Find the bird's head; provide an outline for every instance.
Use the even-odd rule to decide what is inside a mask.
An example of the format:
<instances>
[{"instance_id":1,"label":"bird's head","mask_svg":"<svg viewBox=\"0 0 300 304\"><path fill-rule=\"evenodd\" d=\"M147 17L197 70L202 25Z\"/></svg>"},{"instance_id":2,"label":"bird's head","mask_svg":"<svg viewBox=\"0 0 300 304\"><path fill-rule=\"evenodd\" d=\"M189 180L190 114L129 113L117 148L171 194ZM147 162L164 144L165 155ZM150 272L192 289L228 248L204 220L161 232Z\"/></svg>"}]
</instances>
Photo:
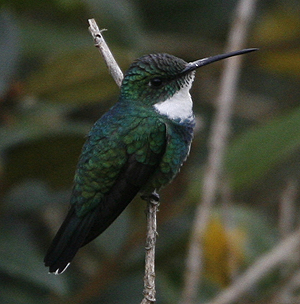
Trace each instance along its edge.
<instances>
[{"instance_id":1,"label":"bird's head","mask_svg":"<svg viewBox=\"0 0 300 304\"><path fill-rule=\"evenodd\" d=\"M257 50L253 48L251 49L246 49L205 58L192 62L188 63L181 59L171 55L163 53L145 55L133 62L125 74L122 84L121 89L120 101L138 103L144 106L153 106L160 114L164 115L173 120L185 121L193 118L192 107L192 101L189 93L194 77L195 70L205 65L230 57L243 54Z\"/></svg>"}]
</instances>

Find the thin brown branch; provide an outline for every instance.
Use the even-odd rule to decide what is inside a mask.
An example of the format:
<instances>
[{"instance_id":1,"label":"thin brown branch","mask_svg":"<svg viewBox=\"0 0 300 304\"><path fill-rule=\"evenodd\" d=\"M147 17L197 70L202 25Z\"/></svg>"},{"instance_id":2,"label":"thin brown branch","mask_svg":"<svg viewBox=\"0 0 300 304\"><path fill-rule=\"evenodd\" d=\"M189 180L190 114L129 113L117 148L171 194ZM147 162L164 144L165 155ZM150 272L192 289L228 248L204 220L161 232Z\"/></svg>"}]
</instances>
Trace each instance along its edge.
<instances>
[{"instance_id":1,"label":"thin brown branch","mask_svg":"<svg viewBox=\"0 0 300 304\"><path fill-rule=\"evenodd\" d=\"M209 154L206 168L203 180L202 200L197 208L192 231L186 265L186 270L184 276L184 286L181 303L187 304L191 304L195 302L198 288L201 280L203 267L202 240L204 234L209 220L210 211L215 200L218 190L223 169L223 160L230 130L230 119L232 114L234 101L236 93L242 57L239 56L228 60L224 64L224 71L221 78L220 91L216 101L217 107L209 141ZM253 16L256 0L240 0L234 13L234 20L230 31L226 49L231 50L242 49L245 43L250 22Z\"/></svg>"},{"instance_id":2,"label":"thin brown branch","mask_svg":"<svg viewBox=\"0 0 300 304\"><path fill-rule=\"evenodd\" d=\"M108 68L110 73L118 86L120 87L123 79L123 74L112 54L104 39L102 35L103 30L105 29L100 30L95 20L96 19L88 19L89 25L89 30L93 37L95 44L95 45L99 50L101 53Z\"/></svg>"},{"instance_id":3,"label":"thin brown branch","mask_svg":"<svg viewBox=\"0 0 300 304\"><path fill-rule=\"evenodd\" d=\"M150 304L156 302L155 275L155 249L157 233L157 221L156 216L158 209L158 201L150 198L147 203L147 208L146 212L147 220L147 232L145 250L145 264L144 287L144 292L143 290L144 297L141 304Z\"/></svg>"},{"instance_id":4,"label":"thin brown branch","mask_svg":"<svg viewBox=\"0 0 300 304\"><path fill-rule=\"evenodd\" d=\"M287 182L285 187L280 198L279 205L279 232L282 239L283 239L293 231L294 231L296 224L297 211L296 204L297 206L296 200L298 192L298 183L296 178L290 178ZM300 260L299 251L295 252L293 258L292 257L290 265L284 265L281 269L281 274L283 279L287 279L295 270L295 265L299 264Z\"/></svg>"},{"instance_id":5,"label":"thin brown branch","mask_svg":"<svg viewBox=\"0 0 300 304\"><path fill-rule=\"evenodd\" d=\"M296 198L298 191L298 184L296 179L292 178L287 181L287 182L286 186L281 196L281 198L279 204L279 231L282 238L286 237L287 235L293 231L295 225L296 219Z\"/></svg>"},{"instance_id":6,"label":"thin brown branch","mask_svg":"<svg viewBox=\"0 0 300 304\"><path fill-rule=\"evenodd\" d=\"M145 265L144 288L143 295L144 293L144 298L141 303L144 304L150 304L156 301L155 297L156 293L155 284L155 248L157 232L157 223L156 216L158 209L158 197L155 193L149 197L145 198L147 201L147 209L146 213L147 219L147 231L146 244ZM99 30L97 23L93 18L88 20L90 26L89 29L94 39L95 45L100 51L103 57L108 68L110 73L118 86L120 87L122 83L123 78L123 74L106 43L102 35L103 30Z\"/></svg>"}]
</instances>

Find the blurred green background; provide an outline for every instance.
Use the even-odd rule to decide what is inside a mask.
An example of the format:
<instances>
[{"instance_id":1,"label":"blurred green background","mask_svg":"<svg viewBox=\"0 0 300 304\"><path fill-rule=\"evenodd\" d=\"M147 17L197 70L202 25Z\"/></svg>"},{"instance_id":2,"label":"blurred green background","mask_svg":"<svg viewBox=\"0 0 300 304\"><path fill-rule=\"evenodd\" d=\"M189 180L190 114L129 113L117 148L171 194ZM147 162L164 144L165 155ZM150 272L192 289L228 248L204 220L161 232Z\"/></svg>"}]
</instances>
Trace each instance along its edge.
<instances>
[{"instance_id":1,"label":"blurred green background","mask_svg":"<svg viewBox=\"0 0 300 304\"><path fill-rule=\"evenodd\" d=\"M48 0L1 0L0 5L0 303L15 304L24 303L138 303L142 298L144 261L145 221L144 210L146 205L138 199L131 204L117 221L100 237L80 251L67 271L61 276L49 275L43 264L43 257L68 208L73 176L85 135L93 124L118 99L118 88L109 75L88 31L87 18L95 18L99 27L109 29L104 35L123 72L135 58L150 52L167 52L189 61L223 52L236 1L172 0ZM215 209L205 239L206 270L203 285L199 292L199 301L211 299L216 293L229 284L233 276L249 266L258 256L274 246L279 239L278 223L280 219L279 206L284 190L292 180L296 186L300 173L300 4L298 0L276 1L259 0L246 47L259 47L261 51L243 57L243 66L233 120L231 137L225 164L231 182L229 215L231 225L224 227L219 204ZM200 199L201 179L207 154L207 139L215 109L214 100L217 94L222 62L197 71L192 93L198 123L190 157L176 180L161 193L157 250L157 298L159 303L176 303L181 294L187 243L195 208ZM243 299L243 303L267 300L273 290L281 287L282 277L276 272L269 276Z\"/></svg>"}]
</instances>

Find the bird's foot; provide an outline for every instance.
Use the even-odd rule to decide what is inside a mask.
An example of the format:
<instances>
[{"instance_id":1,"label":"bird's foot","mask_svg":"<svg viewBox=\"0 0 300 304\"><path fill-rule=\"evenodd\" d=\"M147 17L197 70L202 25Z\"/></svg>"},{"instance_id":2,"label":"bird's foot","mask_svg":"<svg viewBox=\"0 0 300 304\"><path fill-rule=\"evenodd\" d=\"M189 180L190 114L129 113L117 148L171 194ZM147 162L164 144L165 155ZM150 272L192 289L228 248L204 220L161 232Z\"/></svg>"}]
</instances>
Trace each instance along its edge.
<instances>
[{"instance_id":1,"label":"bird's foot","mask_svg":"<svg viewBox=\"0 0 300 304\"><path fill-rule=\"evenodd\" d=\"M149 195L142 195L141 198L146 201L153 204L158 205L159 205L159 203L160 197L158 193L154 192L153 192Z\"/></svg>"}]
</instances>

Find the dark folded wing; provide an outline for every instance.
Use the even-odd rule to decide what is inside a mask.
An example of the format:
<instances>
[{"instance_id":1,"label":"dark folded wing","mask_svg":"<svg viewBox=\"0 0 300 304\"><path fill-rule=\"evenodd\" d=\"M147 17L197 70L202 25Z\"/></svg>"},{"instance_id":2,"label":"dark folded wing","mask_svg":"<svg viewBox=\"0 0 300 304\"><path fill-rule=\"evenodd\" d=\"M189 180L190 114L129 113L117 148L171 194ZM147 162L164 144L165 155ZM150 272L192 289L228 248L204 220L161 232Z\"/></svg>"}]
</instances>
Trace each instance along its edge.
<instances>
[{"instance_id":1,"label":"dark folded wing","mask_svg":"<svg viewBox=\"0 0 300 304\"><path fill-rule=\"evenodd\" d=\"M109 139L105 136L97 141L91 138L84 148L77 170L71 202L71 209L54 239L45 258L45 265L49 266L50 272L61 273L69 264L80 247L88 243L100 234L115 220L147 182L156 169L165 150L166 140L166 126L159 122L149 123L145 118L123 136L117 138L112 135Z\"/></svg>"}]
</instances>

